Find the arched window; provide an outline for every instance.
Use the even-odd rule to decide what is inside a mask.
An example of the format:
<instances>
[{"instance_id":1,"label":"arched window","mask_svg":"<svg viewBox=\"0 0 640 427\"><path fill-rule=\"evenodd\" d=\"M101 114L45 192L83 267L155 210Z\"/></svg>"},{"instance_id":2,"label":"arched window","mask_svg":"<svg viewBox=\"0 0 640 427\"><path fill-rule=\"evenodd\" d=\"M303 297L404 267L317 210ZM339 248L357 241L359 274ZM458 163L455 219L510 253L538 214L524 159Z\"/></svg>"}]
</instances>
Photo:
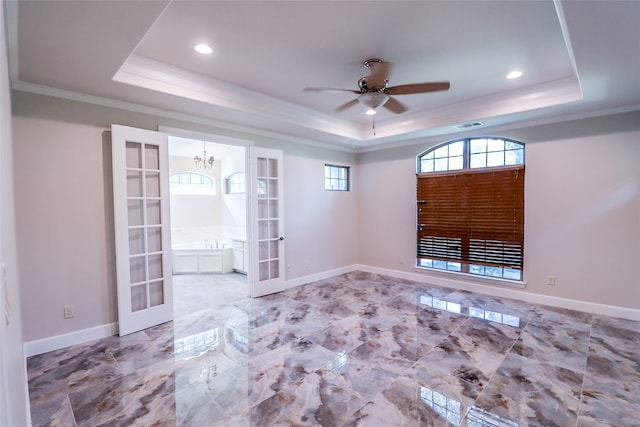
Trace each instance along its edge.
<instances>
[{"instance_id":1,"label":"arched window","mask_svg":"<svg viewBox=\"0 0 640 427\"><path fill-rule=\"evenodd\" d=\"M524 144L510 140L498 138L484 137L452 141L430 149L418 156L418 173L439 172L450 171L519 165L524 164Z\"/></svg>"},{"instance_id":2,"label":"arched window","mask_svg":"<svg viewBox=\"0 0 640 427\"><path fill-rule=\"evenodd\" d=\"M214 178L203 174L192 172L183 172L181 173L175 174L170 177L170 190L171 194L211 195L215 195L215 183Z\"/></svg>"},{"instance_id":3,"label":"arched window","mask_svg":"<svg viewBox=\"0 0 640 427\"><path fill-rule=\"evenodd\" d=\"M482 137L452 141L428 150L417 157L417 266L513 280L522 280L524 238L524 143L493 137Z\"/></svg>"},{"instance_id":4,"label":"arched window","mask_svg":"<svg viewBox=\"0 0 640 427\"><path fill-rule=\"evenodd\" d=\"M229 194L241 193L245 193L246 189L245 174L241 172L237 172L229 175L225 180L226 193Z\"/></svg>"}]
</instances>

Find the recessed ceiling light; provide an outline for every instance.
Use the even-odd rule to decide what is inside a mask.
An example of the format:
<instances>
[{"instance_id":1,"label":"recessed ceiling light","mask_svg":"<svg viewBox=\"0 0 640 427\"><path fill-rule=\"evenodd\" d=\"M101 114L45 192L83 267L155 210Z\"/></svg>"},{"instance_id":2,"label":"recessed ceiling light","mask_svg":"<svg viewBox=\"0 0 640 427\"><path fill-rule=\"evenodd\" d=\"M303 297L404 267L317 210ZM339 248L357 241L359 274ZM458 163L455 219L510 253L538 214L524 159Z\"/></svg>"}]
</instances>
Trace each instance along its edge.
<instances>
[{"instance_id":1,"label":"recessed ceiling light","mask_svg":"<svg viewBox=\"0 0 640 427\"><path fill-rule=\"evenodd\" d=\"M199 44L194 47L195 51L201 54L205 54L207 55L212 53L212 51L211 47L205 44Z\"/></svg>"},{"instance_id":2,"label":"recessed ceiling light","mask_svg":"<svg viewBox=\"0 0 640 427\"><path fill-rule=\"evenodd\" d=\"M518 78L522 76L522 72L516 70L509 73L505 76L508 79L514 79Z\"/></svg>"}]
</instances>

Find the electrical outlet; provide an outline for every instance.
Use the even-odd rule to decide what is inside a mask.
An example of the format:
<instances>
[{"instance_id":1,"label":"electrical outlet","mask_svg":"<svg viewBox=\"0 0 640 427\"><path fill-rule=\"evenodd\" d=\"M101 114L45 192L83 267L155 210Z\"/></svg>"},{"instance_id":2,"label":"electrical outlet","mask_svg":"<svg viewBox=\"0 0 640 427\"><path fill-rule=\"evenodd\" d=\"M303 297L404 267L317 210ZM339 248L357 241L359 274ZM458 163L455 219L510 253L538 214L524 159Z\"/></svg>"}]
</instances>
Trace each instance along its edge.
<instances>
[{"instance_id":1,"label":"electrical outlet","mask_svg":"<svg viewBox=\"0 0 640 427\"><path fill-rule=\"evenodd\" d=\"M65 306L64 309L64 318L67 319L72 318L74 317L73 306Z\"/></svg>"},{"instance_id":2,"label":"electrical outlet","mask_svg":"<svg viewBox=\"0 0 640 427\"><path fill-rule=\"evenodd\" d=\"M556 277L552 275L549 275L547 279L547 285L551 286L555 286L556 284Z\"/></svg>"}]
</instances>

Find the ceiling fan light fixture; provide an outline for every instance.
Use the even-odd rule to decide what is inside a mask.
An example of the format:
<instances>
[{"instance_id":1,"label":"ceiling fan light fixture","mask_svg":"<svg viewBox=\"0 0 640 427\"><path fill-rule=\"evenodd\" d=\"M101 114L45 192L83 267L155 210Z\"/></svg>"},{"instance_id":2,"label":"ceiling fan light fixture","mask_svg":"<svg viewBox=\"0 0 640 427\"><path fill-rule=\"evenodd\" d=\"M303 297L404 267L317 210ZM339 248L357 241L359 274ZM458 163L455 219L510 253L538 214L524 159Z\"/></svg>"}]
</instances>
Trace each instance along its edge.
<instances>
[{"instance_id":1,"label":"ceiling fan light fixture","mask_svg":"<svg viewBox=\"0 0 640 427\"><path fill-rule=\"evenodd\" d=\"M376 110L374 108L370 108L366 111L366 115L374 115L376 114Z\"/></svg>"},{"instance_id":2,"label":"ceiling fan light fixture","mask_svg":"<svg viewBox=\"0 0 640 427\"><path fill-rule=\"evenodd\" d=\"M390 97L386 93L380 92L369 92L361 94L357 98L358 102L374 110L379 107L383 105L388 101Z\"/></svg>"}]
</instances>

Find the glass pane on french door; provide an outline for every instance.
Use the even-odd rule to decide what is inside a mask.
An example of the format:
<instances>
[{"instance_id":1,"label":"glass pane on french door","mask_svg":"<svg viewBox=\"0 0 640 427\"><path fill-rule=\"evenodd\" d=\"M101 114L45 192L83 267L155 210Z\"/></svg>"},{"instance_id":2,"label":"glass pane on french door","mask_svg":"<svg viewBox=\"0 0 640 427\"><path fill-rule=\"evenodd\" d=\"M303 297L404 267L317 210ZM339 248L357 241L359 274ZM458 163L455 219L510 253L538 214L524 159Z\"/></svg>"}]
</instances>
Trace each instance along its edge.
<instances>
[{"instance_id":1,"label":"glass pane on french door","mask_svg":"<svg viewBox=\"0 0 640 427\"><path fill-rule=\"evenodd\" d=\"M159 147L138 142L126 142L127 159L126 170L128 179L127 186L127 201L130 208L130 221L127 227L130 245L129 250L131 300L131 308L133 312L159 305L164 303L161 244L156 240L148 239L162 232L159 169Z\"/></svg>"}]
</instances>

